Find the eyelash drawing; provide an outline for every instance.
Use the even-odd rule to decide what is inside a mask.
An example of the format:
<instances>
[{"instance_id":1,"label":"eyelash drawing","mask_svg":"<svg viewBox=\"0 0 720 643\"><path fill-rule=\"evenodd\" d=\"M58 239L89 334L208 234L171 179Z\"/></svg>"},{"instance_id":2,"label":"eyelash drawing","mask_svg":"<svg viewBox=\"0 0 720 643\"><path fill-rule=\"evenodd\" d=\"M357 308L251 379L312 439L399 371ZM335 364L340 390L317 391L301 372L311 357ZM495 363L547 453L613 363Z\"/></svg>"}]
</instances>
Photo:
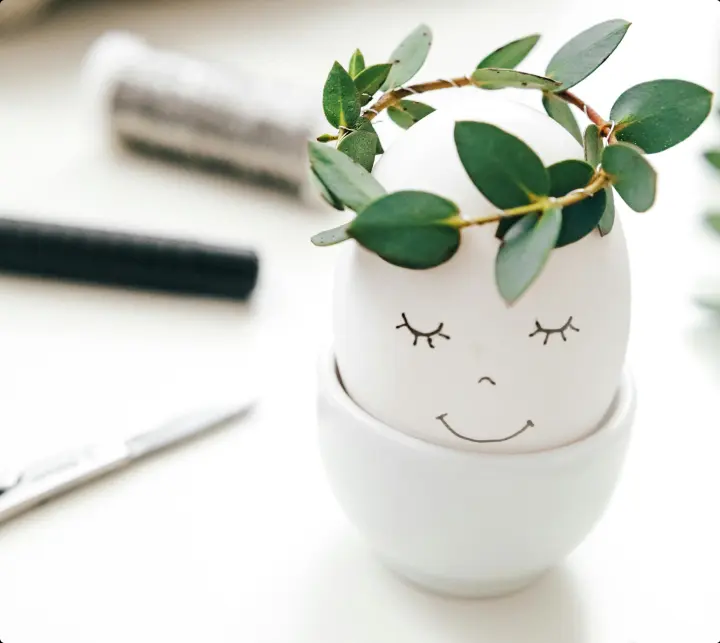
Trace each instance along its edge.
<instances>
[{"instance_id":1,"label":"eyelash drawing","mask_svg":"<svg viewBox=\"0 0 720 643\"><path fill-rule=\"evenodd\" d=\"M545 333L545 337L543 345L547 344L550 336L554 334L560 334L563 340L564 341L568 341L565 334L568 330L572 330L576 332L580 332L580 329L575 327L572 323L572 315L561 328L553 329L544 329L536 319L535 324L537 329L528 336L532 337L539 333Z\"/></svg>"},{"instance_id":2,"label":"eyelash drawing","mask_svg":"<svg viewBox=\"0 0 720 643\"><path fill-rule=\"evenodd\" d=\"M414 337L413 346L417 346L418 340L421 337L426 339L430 348L434 349L435 347L433 343L433 337L438 336L448 340L452 339L448 335L441 333L445 323L440 323L436 330L428 333L422 332L415 329L410 325L405 313L401 313L402 317L404 323L396 326L396 329L406 328L411 332Z\"/></svg>"}]
</instances>

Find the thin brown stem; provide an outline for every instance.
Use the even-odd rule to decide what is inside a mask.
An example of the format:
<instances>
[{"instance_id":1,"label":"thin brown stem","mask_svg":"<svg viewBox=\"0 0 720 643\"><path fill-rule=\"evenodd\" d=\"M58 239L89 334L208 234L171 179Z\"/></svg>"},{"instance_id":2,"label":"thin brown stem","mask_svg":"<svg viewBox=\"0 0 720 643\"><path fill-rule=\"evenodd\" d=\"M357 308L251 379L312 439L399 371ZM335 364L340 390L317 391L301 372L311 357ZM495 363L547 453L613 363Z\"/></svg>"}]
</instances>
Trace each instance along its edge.
<instances>
[{"instance_id":1,"label":"thin brown stem","mask_svg":"<svg viewBox=\"0 0 720 643\"><path fill-rule=\"evenodd\" d=\"M607 137L612 128L612 123L606 120L595 110L576 95L566 90L555 94L559 98L576 107L585 113L589 120L599 127L601 137ZM609 143L615 143L614 132L609 139Z\"/></svg>"},{"instance_id":2,"label":"thin brown stem","mask_svg":"<svg viewBox=\"0 0 720 643\"><path fill-rule=\"evenodd\" d=\"M593 195L611 184L610 177L601 170L586 187L572 192L562 197L552 198L547 197L530 204L513 208L488 216L471 218L455 217L450 222L454 227L461 228L473 225L481 225L498 222L505 218L523 216L530 213L539 212L552 207L562 208L567 207Z\"/></svg>"},{"instance_id":3,"label":"thin brown stem","mask_svg":"<svg viewBox=\"0 0 720 643\"><path fill-rule=\"evenodd\" d=\"M385 93L372 105L364 111L363 116L370 121L381 112L406 97L431 91L456 87L466 87L474 84L470 77L464 76L450 79L442 79L413 85L396 89ZM606 120L594 109L572 92L567 90L554 94L585 113L589 120L598 126L602 137L606 137L611 130L612 124ZM612 134L609 143L617 142Z\"/></svg>"},{"instance_id":4,"label":"thin brown stem","mask_svg":"<svg viewBox=\"0 0 720 643\"><path fill-rule=\"evenodd\" d=\"M371 120L381 112L404 98L416 94L420 94L436 90L454 87L464 87L472 84L471 78L465 77L460 77L458 78L437 80L396 89L385 93L361 115L370 120Z\"/></svg>"}]
</instances>

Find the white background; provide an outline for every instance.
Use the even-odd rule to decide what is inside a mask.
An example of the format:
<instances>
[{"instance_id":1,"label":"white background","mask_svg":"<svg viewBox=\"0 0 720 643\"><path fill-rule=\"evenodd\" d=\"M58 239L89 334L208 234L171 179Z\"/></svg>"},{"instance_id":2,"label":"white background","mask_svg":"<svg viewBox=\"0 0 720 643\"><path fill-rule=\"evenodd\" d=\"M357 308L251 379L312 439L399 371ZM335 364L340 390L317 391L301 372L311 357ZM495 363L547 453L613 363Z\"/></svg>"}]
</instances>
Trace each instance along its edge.
<instances>
[{"instance_id":1,"label":"white background","mask_svg":"<svg viewBox=\"0 0 720 643\"><path fill-rule=\"evenodd\" d=\"M374 562L337 508L325 483L315 446L314 371L318 349L329 341L329 302L334 250L313 250L307 239L313 232L340 221L334 214L308 212L286 201L232 182L109 152L79 89L79 63L89 44L108 27L142 32L153 43L319 88L334 58L345 61L357 45L373 60L384 59L397 41L422 19L433 26L436 44L424 74L428 78L463 73L494 47L536 30L545 36L524 69L540 72L558 46L583 28L607 18L624 17L634 23L617 54L577 91L605 115L622 89L652 78L682 77L716 89L720 6L716 0L670 3L611 0L596 4L569 0L419 0L311 1L173 0L76 1L43 25L13 36L0 35L0 212L30 217L166 233L256 246L263 256L262 283L251 307L0 277L0 462L12 466L78 443L141 431L168 417L218 399L233 401L255 386L262 400L255 416L233 428L104 481L0 527L0 638L6 643L165 641L354 643L387 642L590 643L716 643L720 637L720 467L720 322L696 311L690 299L701 275L715 271L720 282L720 246L705 239L698 221L712 191L699 152L715 140L717 123L706 126L693 140L652 159L660 175L659 199L651 214L622 213L631 247L634 299L630 360L638 380L640 406L625 475L606 519L562 567L529 590L508 599L485 602L446 600L407 587Z\"/></svg>"}]
</instances>

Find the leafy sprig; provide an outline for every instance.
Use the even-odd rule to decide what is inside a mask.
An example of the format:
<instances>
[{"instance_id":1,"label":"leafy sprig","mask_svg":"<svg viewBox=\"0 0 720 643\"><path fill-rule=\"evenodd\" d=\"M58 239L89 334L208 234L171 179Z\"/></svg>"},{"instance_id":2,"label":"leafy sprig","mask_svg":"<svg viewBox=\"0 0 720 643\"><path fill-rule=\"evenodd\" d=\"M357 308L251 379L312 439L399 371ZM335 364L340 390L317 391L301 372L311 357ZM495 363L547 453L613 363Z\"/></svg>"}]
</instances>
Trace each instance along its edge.
<instances>
[{"instance_id":1,"label":"leafy sprig","mask_svg":"<svg viewBox=\"0 0 720 643\"><path fill-rule=\"evenodd\" d=\"M602 236L611 233L615 217L613 190L635 211L646 212L655 201L656 174L646 157L682 142L700 126L710 111L712 94L701 86L682 80L662 79L635 85L621 94L611 109L609 121L569 90L593 73L614 51L626 35L631 23L614 19L595 25L570 40L552 57L543 77L515 69L539 42L537 34L518 39L488 54L469 75L408 85L425 62L432 44L432 32L421 24L402 41L386 62L367 66L360 50L354 51L347 70L335 61L323 91L323 108L328 121L338 132L324 135L310 145L310 169L322 195L334 208L352 210L358 215L348 223L315 236L312 243L322 246L353 239L391 264L412 269L429 269L450 260L459 247L462 229L470 226L495 224L499 243L494 272L499 293L510 304L517 300L538 277L552 250L578 241L597 229ZM383 150L371 121L385 110L398 126L408 130L435 110L417 99L417 95L441 89L464 87L492 90L510 87L539 90L545 111L583 145L585 160L571 159L546 167L528 144L493 124L463 121L455 124L455 143L462 165L475 186L499 211L479 218L461 214L455 204L437 195L412 190L388 194L371 175L376 156ZM578 108L590 122L583 133L571 108ZM720 168L720 152L710 158ZM320 143L337 141L336 150Z\"/></svg>"}]
</instances>

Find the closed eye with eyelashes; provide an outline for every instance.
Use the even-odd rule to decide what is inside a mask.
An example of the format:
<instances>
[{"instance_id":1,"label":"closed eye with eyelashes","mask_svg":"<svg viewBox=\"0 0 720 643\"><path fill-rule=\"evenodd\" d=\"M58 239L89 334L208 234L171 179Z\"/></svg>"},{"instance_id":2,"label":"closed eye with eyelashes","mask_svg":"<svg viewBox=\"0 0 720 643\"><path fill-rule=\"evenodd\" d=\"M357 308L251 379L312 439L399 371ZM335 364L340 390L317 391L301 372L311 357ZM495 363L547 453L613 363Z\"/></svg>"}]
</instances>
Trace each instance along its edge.
<instances>
[{"instance_id":1,"label":"closed eye with eyelashes","mask_svg":"<svg viewBox=\"0 0 720 643\"><path fill-rule=\"evenodd\" d=\"M439 337L449 341L451 337L443 332L444 326L444 322L440 322L434 330L430 331L422 331L414 327L409 321L407 315L403 312L401 315L403 323L396 325L396 331L406 327L413 337L413 346L417 346L419 339L424 338L431 349L435 349L434 338ZM573 318L571 315L562 326L555 328L547 328L542 325L539 320L535 320L535 330L528 335L531 338L539 334L544 335L543 345L547 345L551 335L559 334L562 338L563 342L567 342L567 332L572 331L579 333L580 329L573 324ZM484 377L479 380L480 383L485 382L495 385L495 381L488 377Z\"/></svg>"},{"instance_id":2,"label":"closed eye with eyelashes","mask_svg":"<svg viewBox=\"0 0 720 643\"><path fill-rule=\"evenodd\" d=\"M550 336L554 334L559 334L565 343L567 340L566 333L571 330L575 332L580 332L580 329L574 326L572 322L573 318L571 315L562 327L556 328L544 328L537 319L535 322L536 329L528 335L531 338L538 334L545 334L545 338L542 345L547 345Z\"/></svg>"},{"instance_id":3,"label":"closed eye with eyelashes","mask_svg":"<svg viewBox=\"0 0 720 643\"><path fill-rule=\"evenodd\" d=\"M410 324L405 313L401 314L403 320L402 324L396 326L396 329L407 328L408 330L414 337L413 346L417 346L419 338L425 338L430 348L434 349L435 347L433 340L434 337L440 337L450 341L451 337L443 333L444 323L441 322L436 329L430 332L419 331Z\"/></svg>"}]
</instances>

